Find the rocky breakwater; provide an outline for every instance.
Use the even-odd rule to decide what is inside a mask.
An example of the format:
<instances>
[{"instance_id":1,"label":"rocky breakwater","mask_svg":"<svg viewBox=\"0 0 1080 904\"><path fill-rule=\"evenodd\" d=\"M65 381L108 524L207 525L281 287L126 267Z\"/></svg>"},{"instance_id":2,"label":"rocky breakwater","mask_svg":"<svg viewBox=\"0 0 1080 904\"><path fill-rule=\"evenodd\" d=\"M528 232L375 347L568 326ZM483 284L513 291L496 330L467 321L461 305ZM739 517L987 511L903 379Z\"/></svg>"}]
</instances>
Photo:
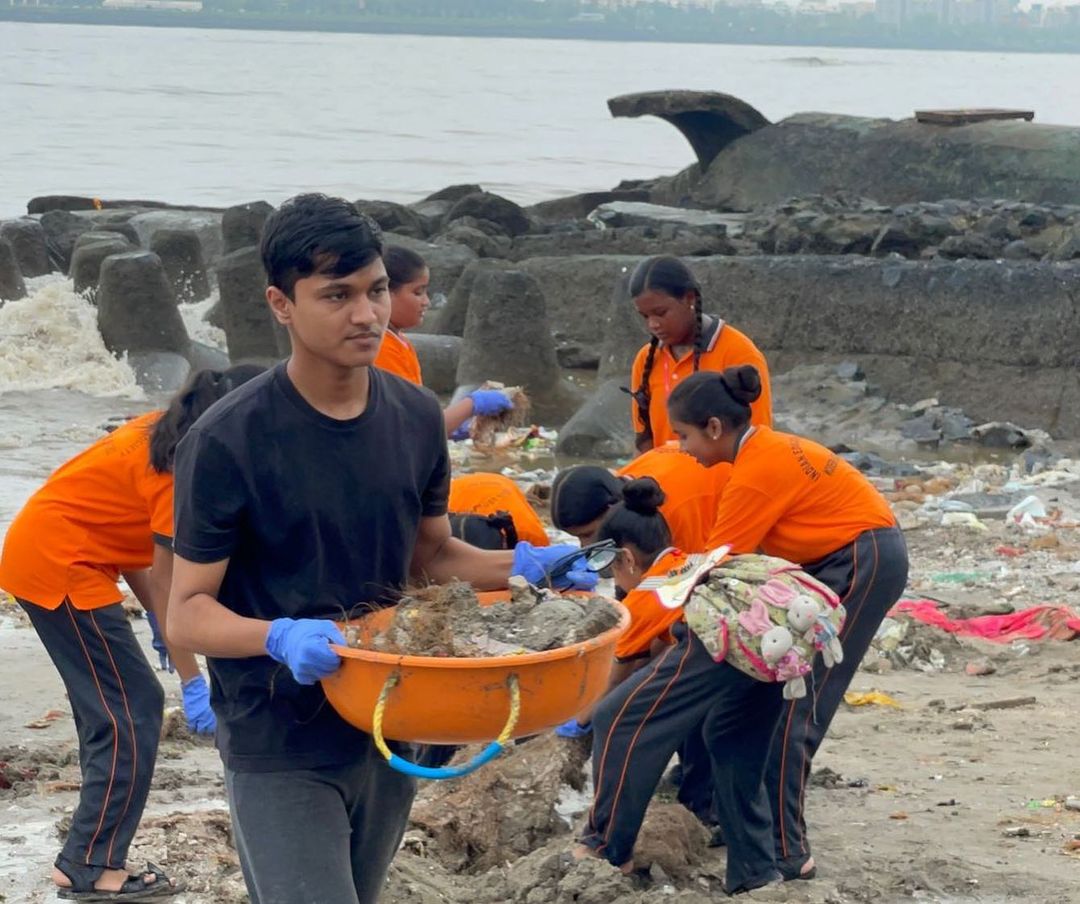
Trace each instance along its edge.
<instances>
[{"instance_id":1,"label":"rocky breakwater","mask_svg":"<svg viewBox=\"0 0 1080 904\"><path fill-rule=\"evenodd\" d=\"M965 412L974 424L1009 421L1064 437L1080 437L1077 313L1080 208L1062 203L944 200L886 204L851 193L806 196L742 213L681 208L654 203L648 184L636 183L523 207L474 185L453 186L411 205L368 200L356 202L383 226L387 243L413 247L430 265L434 306L416 343L429 386L444 394L487 378L527 386L543 424L565 428L559 449L567 455L618 456L632 452L627 387L632 356L647 339L624 285L629 271L645 254L678 253L687 257L702 283L707 309L753 336L777 375L798 365L853 362L888 400L911 404L928 397ZM128 253L175 247L177 262L167 288L190 283L188 274L201 255L221 300L211 315L225 329L231 358L273 360L288 354L287 341L268 313L257 242L270 205L258 201L217 212L113 207L36 213L51 258L63 249L103 267L102 249ZM738 144L773 127L759 124L715 152L714 164Z\"/></svg>"}]
</instances>

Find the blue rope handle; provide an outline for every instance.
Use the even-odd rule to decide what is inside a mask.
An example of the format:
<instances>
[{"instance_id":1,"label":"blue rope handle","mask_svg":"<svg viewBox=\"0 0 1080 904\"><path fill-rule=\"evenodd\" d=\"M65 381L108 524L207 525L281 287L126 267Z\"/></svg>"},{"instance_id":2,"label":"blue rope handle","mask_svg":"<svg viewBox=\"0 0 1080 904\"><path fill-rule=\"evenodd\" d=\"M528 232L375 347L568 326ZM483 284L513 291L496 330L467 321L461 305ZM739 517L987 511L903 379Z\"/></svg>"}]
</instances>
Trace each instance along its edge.
<instances>
[{"instance_id":1,"label":"blue rope handle","mask_svg":"<svg viewBox=\"0 0 1080 904\"><path fill-rule=\"evenodd\" d=\"M520 689L516 675L510 675L507 682L511 697L510 713L507 722L498 738L465 763L457 766L427 767L407 760L392 752L383 737L382 724L389 693L400 681L399 675L395 673L388 677L381 691L373 716L373 738L376 746L391 768L406 775L433 780L442 780L460 777L470 774L489 762L501 753L509 742L520 715Z\"/></svg>"}]
</instances>

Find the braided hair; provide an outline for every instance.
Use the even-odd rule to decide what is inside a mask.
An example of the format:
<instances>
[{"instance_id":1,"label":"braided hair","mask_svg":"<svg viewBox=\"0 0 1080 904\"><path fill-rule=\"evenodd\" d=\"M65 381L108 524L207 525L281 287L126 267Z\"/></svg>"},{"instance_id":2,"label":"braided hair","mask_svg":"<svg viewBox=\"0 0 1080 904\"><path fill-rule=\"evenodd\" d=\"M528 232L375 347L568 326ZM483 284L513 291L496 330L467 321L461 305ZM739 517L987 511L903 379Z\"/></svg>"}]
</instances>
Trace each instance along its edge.
<instances>
[{"instance_id":1,"label":"braided hair","mask_svg":"<svg viewBox=\"0 0 1080 904\"><path fill-rule=\"evenodd\" d=\"M636 298L648 290L657 290L681 300L688 293L694 293L693 311L695 319L693 371L699 370L701 356L704 350L703 301L700 285L691 271L680 259L670 256L653 256L642 261L636 266L630 277L629 292L631 298ZM642 439L652 439L652 428L649 410L651 402L650 379L660 341L652 335L644 364L640 384L630 393L637 407L639 419L643 425Z\"/></svg>"}]
</instances>

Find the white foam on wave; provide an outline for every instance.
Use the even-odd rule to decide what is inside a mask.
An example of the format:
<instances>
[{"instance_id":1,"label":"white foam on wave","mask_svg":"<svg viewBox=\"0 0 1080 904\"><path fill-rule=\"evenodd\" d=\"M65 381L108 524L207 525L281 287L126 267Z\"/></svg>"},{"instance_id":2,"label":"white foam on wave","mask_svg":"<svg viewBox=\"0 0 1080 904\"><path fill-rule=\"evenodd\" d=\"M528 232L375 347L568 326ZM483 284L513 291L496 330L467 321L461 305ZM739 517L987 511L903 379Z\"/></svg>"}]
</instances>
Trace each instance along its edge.
<instances>
[{"instance_id":1,"label":"white foam on wave","mask_svg":"<svg viewBox=\"0 0 1080 904\"><path fill-rule=\"evenodd\" d=\"M97 327L96 310L85 297L74 292L72 280L55 274L27 280L28 296L22 300L5 302L0 309L0 392L69 389L100 397L144 398L143 390L137 385L134 373L126 361L116 358L106 347Z\"/></svg>"},{"instance_id":2,"label":"white foam on wave","mask_svg":"<svg viewBox=\"0 0 1080 904\"><path fill-rule=\"evenodd\" d=\"M188 336L194 341L208 345L227 352L227 342L225 332L207 321L206 317L219 299L218 289L214 289L212 293L206 300L190 303L182 303L178 305Z\"/></svg>"}]
</instances>

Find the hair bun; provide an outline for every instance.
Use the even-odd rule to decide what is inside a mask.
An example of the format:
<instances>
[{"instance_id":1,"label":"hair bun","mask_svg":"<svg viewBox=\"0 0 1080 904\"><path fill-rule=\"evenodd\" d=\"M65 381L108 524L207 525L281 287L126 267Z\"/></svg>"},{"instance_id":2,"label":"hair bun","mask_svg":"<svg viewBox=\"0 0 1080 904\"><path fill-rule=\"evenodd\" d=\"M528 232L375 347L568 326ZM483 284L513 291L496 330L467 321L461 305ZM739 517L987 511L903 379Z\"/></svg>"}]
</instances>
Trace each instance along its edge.
<instances>
[{"instance_id":1,"label":"hair bun","mask_svg":"<svg viewBox=\"0 0 1080 904\"><path fill-rule=\"evenodd\" d=\"M749 364L740 366L727 368L723 371L722 378L732 397L737 401L749 406L761 397L762 387L760 375L757 369Z\"/></svg>"},{"instance_id":2,"label":"hair bun","mask_svg":"<svg viewBox=\"0 0 1080 904\"><path fill-rule=\"evenodd\" d=\"M623 501L628 510L644 516L654 516L665 500L665 494L656 480L650 477L644 477L628 481L622 488Z\"/></svg>"}]
</instances>

